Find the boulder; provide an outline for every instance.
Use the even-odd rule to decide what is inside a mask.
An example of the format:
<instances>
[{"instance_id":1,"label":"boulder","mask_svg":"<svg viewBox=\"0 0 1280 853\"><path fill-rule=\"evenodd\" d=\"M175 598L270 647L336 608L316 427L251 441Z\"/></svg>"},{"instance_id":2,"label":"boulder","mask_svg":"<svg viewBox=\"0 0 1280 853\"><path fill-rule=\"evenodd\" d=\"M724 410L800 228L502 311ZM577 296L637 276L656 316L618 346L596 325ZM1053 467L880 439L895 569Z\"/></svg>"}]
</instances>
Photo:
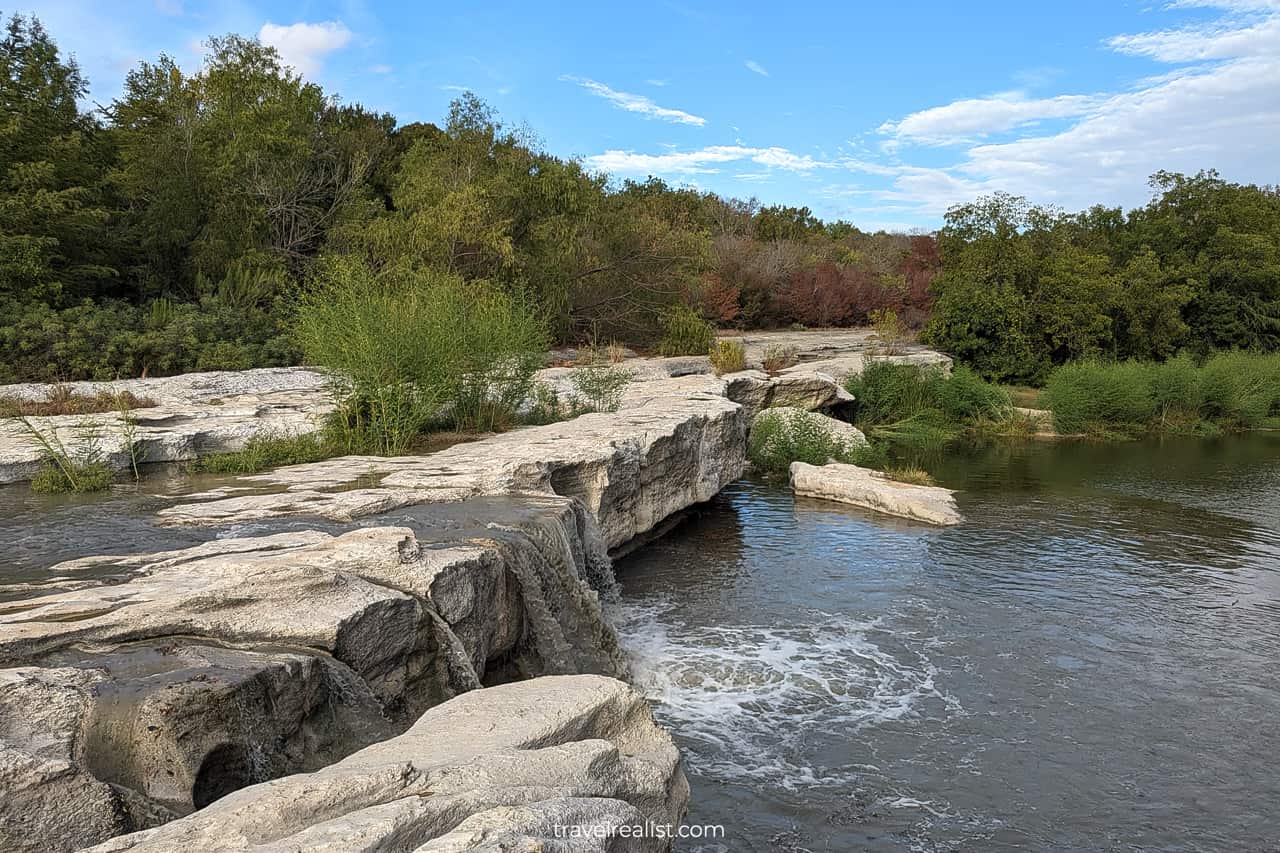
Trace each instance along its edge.
<instances>
[{"instance_id":1,"label":"boulder","mask_svg":"<svg viewBox=\"0 0 1280 853\"><path fill-rule=\"evenodd\" d=\"M675 744L654 723L646 699L621 682L598 676L545 677L471 692L429 710L403 735L370 746L318 772L289 776L235 791L195 814L151 830L113 839L91 849L97 853L112 851L208 853L310 851L479 851L554 849L591 851L659 851L669 849L670 838L609 836L619 826L678 826L686 812L689 792Z\"/></svg>"},{"instance_id":2,"label":"boulder","mask_svg":"<svg viewBox=\"0 0 1280 853\"><path fill-rule=\"evenodd\" d=\"M748 419L752 419L761 411L768 408L796 408L812 411L829 408L844 402L852 402L853 398L833 377L819 372L809 372L794 374L782 374L772 377L760 370L749 370L726 375L724 393L731 400L741 405L746 411Z\"/></svg>"},{"instance_id":3,"label":"boulder","mask_svg":"<svg viewBox=\"0 0 1280 853\"><path fill-rule=\"evenodd\" d=\"M880 472L847 464L833 463L817 466L795 461L790 467L791 486L796 495L840 502L877 512L941 526L956 525L963 520L956 507L952 491L939 487L901 483L889 479Z\"/></svg>"}]
</instances>

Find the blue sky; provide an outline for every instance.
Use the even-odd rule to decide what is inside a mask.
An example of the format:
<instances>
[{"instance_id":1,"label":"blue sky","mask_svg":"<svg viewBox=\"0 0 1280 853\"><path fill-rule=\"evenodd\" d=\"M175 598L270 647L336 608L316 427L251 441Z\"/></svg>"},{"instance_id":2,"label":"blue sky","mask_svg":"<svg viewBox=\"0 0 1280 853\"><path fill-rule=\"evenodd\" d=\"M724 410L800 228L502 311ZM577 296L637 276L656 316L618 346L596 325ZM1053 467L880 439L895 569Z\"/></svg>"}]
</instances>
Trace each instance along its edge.
<instances>
[{"instance_id":1,"label":"blue sky","mask_svg":"<svg viewBox=\"0 0 1280 853\"><path fill-rule=\"evenodd\" d=\"M483 3L233 0L70 0L28 3L63 47L77 56L100 103L113 98L128 67L166 51L191 70L198 66L204 37L231 32L258 35L307 76L349 101L392 112L402 121L439 121L460 89L471 89L491 103L508 123L530 125L549 150L622 178L654 175L728 195L808 206L826 218L847 218L864 228L932 229L948 206L1000 189L1074 210L1095 202L1136 205L1148 199L1147 176L1158 169L1216 168L1230 179L1276 184L1280 173L1280 0L1078 0L1072 3L989 2L827 3Z\"/></svg>"}]
</instances>

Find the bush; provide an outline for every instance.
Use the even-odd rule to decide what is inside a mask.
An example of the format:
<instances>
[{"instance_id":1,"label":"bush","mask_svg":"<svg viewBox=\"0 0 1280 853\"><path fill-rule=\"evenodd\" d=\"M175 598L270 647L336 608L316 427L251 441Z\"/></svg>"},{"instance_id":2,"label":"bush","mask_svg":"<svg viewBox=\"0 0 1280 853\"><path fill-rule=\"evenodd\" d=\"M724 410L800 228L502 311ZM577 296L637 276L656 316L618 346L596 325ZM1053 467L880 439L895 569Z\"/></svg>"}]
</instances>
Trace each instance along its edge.
<instances>
[{"instance_id":1,"label":"bush","mask_svg":"<svg viewBox=\"0 0 1280 853\"><path fill-rule=\"evenodd\" d=\"M208 298L192 304L157 300L162 310L117 301L87 302L57 311L47 305L0 301L0 350L7 355L0 362L0 382L51 382L159 376L202 370L281 366L298 363L300 353L288 338L279 320L289 309L281 302L265 307L230 307Z\"/></svg>"},{"instance_id":2,"label":"bush","mask_svg":"<svg viewBox=\"0 0 1280 853\"><path fill-rule=\"evenodd\" d=\"M664 319L664 332L660 347L660 351L662 356L702 355L708 353L714 341L715 333L714 327L693 309L686 305L679 304L669 310Z\"/></svg>"},{"instance_id":3,"label":"bush","mask_svg":"<svg viewBox=\"0 0 1280 853\"><path fill-rule=\"evenodd\" d=\"M1268 418L1280 414L1280 354L1262 355L1240 352L1216 354L1207 360L1200 371L1200 393L1203 416L1223 426L1239 428L1254 428L1264 425Z\"/></svg>"},{"instance_id":4,"label":"bush","mask_svg":"<svg viewBox=\"0 0 1280 853\"><path fill-rule=\"evenodd\" d=\"M1009 411L1009 399L1005 391L987 382L970 369L961 366L950 374L937 367L923 367L886 361L873 361L865 365L862 373L846 379L846 387L855 397L855 422L867 433L899 445L918 448L937 447L957 437L965 430L988 432L991 422L1003 422Z\"/></svg>"},{"instance_id":5,"label":"bush","mask_svg":"<svg viewBox=\"0 0 1280 853\"><path fill-rule=\"evenodd\" d=\"M1225 429L1247 429L1267 425L1280 411L1280 356L1232 352L1213 355L1199 367L1190 357L1180 356L1163 363L1089 361L1066 365L1053 372L1042 395L1043 404L1053 412L1055 428L1061 433L1128 434L1145 431L1215 434Z\"/></svg>"},{"instance_id":6,"label":"bush","mask_svg":"<svg viewBox=\"0 0 1280 853\"><path fill-rule=\"evenodd\" d=\"M876 340L881 354L886 355L895 355L900 353L907 336L907 330L896 312L886 307L869 312L868 318L874 330Z\"/></svg>"},{"instance_id":7,"label":"bush","mask_svg":"<svg viewBox=\"0 0 1280 853\"><path fill-rule=\"evenodd\" d=\"M731 340L716 340L709 350L709 359L717 376L741 371L745 369L746 361L745 346L741 341Z\"/></svg>"},{"instance_id":8,"label":"bush","mask_svg":"<svg viewBox=\"0 0 1280 853\"><path fill-rule=\"evenodd\" d=\"M514 421L517 406L528 397L546 345L543 329L533 313L519 301L481 284L468 284L448 273L421 271L398 277L380 277L359 261L332 258L324 264L315 286L300 299L294 332L309 361L331 371L341 402L333 423L348 450L398 455L433 421L450 418L459 428L490 429Z\"/></svg>"},{"instance_id":9,"label":"bush","mask_svg":"<svg viewBox=\"0 0 1280 853\"><path fill-rule=\"evenodd\" d=\"M1010 406L1009 396L1003 389L982 379L976 372L966 366L958 366L948 375L940 370L929 370L928 384L931 394L943 412L952 420L958 422L969 422L981 419L992 419L1000 417Z\"/></svg>"},{"instance_id":10,"label":"bush","mask_svg":"<svg viewBox=\"0 0 1280 853\"><path fill-rule=\"evenodd\" d=\"M1155 402L1149 379L1151 372L1149 367L1136 362L1107 363L1095 361L1084 361L1062 366L1051 374L1042 396L1045 406L1053 412L1055 430L1062 434L1095 433L1113 429L1128 431L1144 427L1155 413Z\"/></svg>"},{"instance_id":11,"label":"bush","mask_svg":"<svg viewBox=\"0 0 1280 853\"><path fill-rule=\"evenodd\" d=\"M623 394L632 377L632 372L628 369L617 367L605 362L599 362L574 369L570 377L575 392L570 399L571 414L576 415L591 412L614 412L619 408Z\"/></svg>"},{"instance_id":12,"label":"bush","mask_svg":"<svg viewBox=\"0 0 1280 853\"><path fill-rule=\"evenodd\" d=\"M863 443L842 438L823 424L821 418L810 413L796 410L781 412L767 410L753 423L748 446L748 457L759 470L771 473L785 473L792 462L799 461L814 465L823 465L830 461L874 467L882 467L886 460L881 452Z\"/></svg>"}]
</instances>

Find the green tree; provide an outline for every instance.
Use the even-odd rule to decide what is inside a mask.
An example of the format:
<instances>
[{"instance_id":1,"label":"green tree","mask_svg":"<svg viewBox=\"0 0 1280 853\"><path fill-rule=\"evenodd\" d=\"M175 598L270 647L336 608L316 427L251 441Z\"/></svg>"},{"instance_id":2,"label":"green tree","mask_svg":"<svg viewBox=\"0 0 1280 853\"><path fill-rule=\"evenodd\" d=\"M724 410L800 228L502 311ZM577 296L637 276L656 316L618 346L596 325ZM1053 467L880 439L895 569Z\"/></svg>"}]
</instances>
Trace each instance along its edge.
<instances>
[{"instance_id":1,"label":"green tree","mask_svg":"<svg viewBox=\"0 0 1280 853\"><path fill-rule=\"evenodd\" d=\"M0 209L0 296L59 304L94 295L97 288L117 273L111 265L107 210L102 205L102 174L110 153L92 116L82 111L78 103L87 86L74 61L62 59L56 45L38 21L15 16L8 21L0 45Z\"/></svg>"}]
</instances>

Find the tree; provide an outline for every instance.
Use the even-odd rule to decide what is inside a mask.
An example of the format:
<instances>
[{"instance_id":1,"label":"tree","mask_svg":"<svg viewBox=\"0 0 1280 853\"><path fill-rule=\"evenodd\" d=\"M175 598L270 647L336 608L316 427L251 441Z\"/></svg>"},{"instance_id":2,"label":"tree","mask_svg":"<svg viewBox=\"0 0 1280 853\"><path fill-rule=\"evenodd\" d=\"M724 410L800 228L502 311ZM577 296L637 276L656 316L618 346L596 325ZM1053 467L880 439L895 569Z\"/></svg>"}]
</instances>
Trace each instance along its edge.
<instances>
[{"instance_id":1,"label":"tree","mask_svg":"<svg viewBox=\"0 0 1280 853\"><path fill-rule=\"evenodd\" d=\"M0 47L0 102L5 120L0 124L0 295L60 304L94 294L97 287L117 274L111 264L106 210L102 205L102 175L109 152L91 115L81 111L78 104L87 87L74 61L61 59L56 45L38 21L15 16L8 21Z\"/></svg>"}]
</instances>

